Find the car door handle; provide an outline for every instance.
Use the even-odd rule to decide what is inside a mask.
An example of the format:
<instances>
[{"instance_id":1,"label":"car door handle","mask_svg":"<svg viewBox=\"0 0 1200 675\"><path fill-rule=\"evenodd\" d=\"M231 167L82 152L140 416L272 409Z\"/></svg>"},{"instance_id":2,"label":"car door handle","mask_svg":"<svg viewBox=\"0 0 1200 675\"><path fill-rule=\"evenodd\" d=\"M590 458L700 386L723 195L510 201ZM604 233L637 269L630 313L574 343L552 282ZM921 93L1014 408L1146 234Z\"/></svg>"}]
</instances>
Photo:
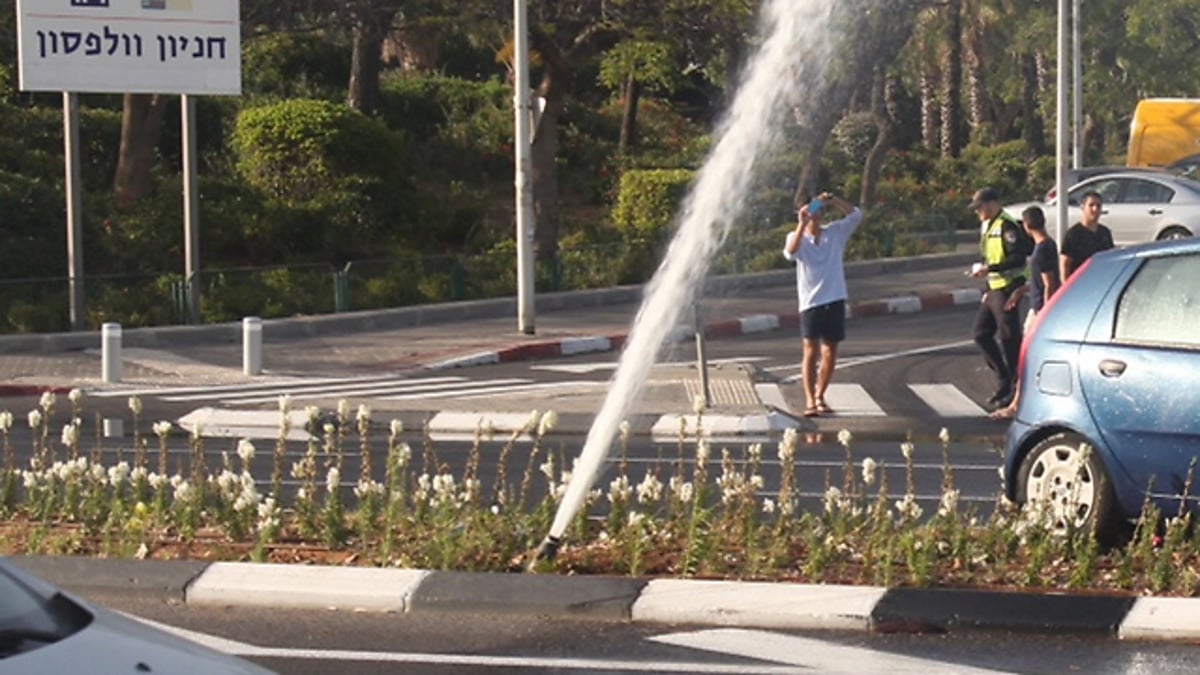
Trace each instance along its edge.
<instances>
[{"instance_id":1,"label":"car door handle","mask_svg":"<svg viewBox=\"0 0 1200 675\"><path fill-rule=\"evenodd\" d=\"M1162 215L1164 210L1156 208L1152 208L1148 210L1149 215L1155 216Z\"/></svg>"},{"instance_id":2,"label":"car door handle","mask_svg":"<svg viewBox=\"0 0 1200 675\"><path fill-rule=\"evenodd\" d=\"M1124 372L1127 366L1126 362L1115 360L1107 359L1099 362L1099 370L1103 376L1110 378L1120 377Z\"/></svg>"}]
</instances>

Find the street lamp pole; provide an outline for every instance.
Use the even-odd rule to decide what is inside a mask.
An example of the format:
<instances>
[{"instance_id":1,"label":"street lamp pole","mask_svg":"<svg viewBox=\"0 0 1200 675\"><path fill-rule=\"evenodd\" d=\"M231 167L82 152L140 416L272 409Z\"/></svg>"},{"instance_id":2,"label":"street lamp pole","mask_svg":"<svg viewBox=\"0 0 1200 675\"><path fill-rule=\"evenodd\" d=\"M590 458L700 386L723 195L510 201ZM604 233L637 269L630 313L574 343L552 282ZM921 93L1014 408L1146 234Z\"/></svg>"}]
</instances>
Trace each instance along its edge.
<instances>
[{"instance_id":1,"label":"street lamp pole","mask_svg":"<svg viewBox=\"0 0 1200 675\"><path fill-rule=\"evenodd\" d=\"M529 54L526 0L514 0L514 44L515 172L518 322L520 331L528 335L534 334L534 276L533 253L534 207L532 176L532 111L529 81Z\"/></svg>"},{"instance_id":2,"label":"street lamp pole","mask_svg":"<svg viewBox=\"0 0 1200 675\"><path fill-rule=\"evenodd\" d=\"M1072 17L1072 82L1073 104L1072 124L1073 132L1073 168L1080 168L1083 164L1083 144L1084 140L1082 114L1082 76L1081 31L1081 0L1073 0Z\"/></svg>"},{"instance_id":3,"label":"street lamp pole","mask_svg":"<svg viewBox=\"0 0 1200 675\"><path fill-rule=\"evenodd\" d=\"M1058 7L1057 85L1056 138L1056 189L1057 201L1056 238L1061 247L1066 229L1068 216L1067 173L1067 150L1069 146L1068 117L1068 54L1069 46L1068 22L1069 0L1059 0Z\"/></svg>"}]
</instances>

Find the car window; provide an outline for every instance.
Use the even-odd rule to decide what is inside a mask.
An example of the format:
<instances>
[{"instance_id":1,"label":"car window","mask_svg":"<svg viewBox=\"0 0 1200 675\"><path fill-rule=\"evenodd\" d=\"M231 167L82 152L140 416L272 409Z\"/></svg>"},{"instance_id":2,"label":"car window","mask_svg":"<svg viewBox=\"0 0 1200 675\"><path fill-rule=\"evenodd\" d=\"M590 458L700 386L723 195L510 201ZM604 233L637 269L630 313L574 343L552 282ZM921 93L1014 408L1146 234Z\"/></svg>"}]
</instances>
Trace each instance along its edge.
<instances>
[{"instance_id":1,"label":"car window","mask_svg":"<svg viewBox=\"0 0 1200 675\"><path fill-rule=\"evenodd\" d=\"M1069 204L1074 205L1079 205L1084 194L1091 191L1099 193L1103 203L1114 203L1119 201L1123 180L1119 179L1100 179L1077 187L1069 193Z\"/></svg>"},{"instance_id":2,"label":"car window","mask_svg":"<svg viewBox=\"0 0 1200 675\"><path fill-rule=\"evenodd\" d=\"M1118 305L1114 336L1115 340L1148 344L1200 347L1200 255L1159 257L1147 260L1124 290Z\"/></svg>"},{"instance_id":3,"label":"car window","mask_svg":"<svg viewBox=\"0 0 1200 675\"><path fill-rule=\"evenodd\" d=\"M1155 182L1143 180L1128 180L1121 201L1125 203L1137 204L1158 203L1169 203L1174 194L1174 190Z\"/></svg>"}]
</instances>

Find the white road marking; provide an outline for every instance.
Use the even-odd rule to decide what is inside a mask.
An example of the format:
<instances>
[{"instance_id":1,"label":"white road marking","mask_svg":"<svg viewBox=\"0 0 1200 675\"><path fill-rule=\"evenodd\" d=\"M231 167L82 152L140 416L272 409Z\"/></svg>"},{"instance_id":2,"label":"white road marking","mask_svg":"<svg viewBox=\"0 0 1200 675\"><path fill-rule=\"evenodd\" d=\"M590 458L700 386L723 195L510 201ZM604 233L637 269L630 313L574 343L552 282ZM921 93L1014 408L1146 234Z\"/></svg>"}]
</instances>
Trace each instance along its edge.
<instances>
[{"instance_id":1,"label":"white road marking","mask_svg":"<svg viewBox=\"0 0 1200 675\"><path fill-rule=\"evenodd\" d=\"M974 344L973 340L962 341L881 354L841 359L837 362L837 369L841 370L852 367L896 359L911 356L950 350ZM799 371L799 365L794 364L763 368L767 372L790 371ZM802 376L797 374L782 379L784 383L798 382Z\"/></svg>"},{"instance_id":2,"label":"white road marking","mask_svg":"<svg viewBox=\"0 0 1200 675\"><path fill-rule=\"evenodd\" d=\"M607 362L594 362L578 364L571 363L531 365L530 370L534 371L557 372L580 375L609 370L615 370L618 364L615 360ZM727 363L753 363L768 360L768 357L738 357L736 358L711 359L707 362L711 365L715 365ZM696 361L674 361L653 364L656 367L694 366Z\"/></svg>"},{"instance_id":3,"label":"white road marking","mask_svg":"<svg viewBox=\"0 0 1200 675\"><path fill-rule=\"evenodd\" d=\"M816 672L832 674L886 673L894 675L999 675L1003 672L885 652L862 647L845 646L821 640L759 630L720 628L662 635L650 639L660 643L799 666Z\"/></svg>"},{"instance_id":4,"label":"white road marking","mask_svg":"<svg viewBox=\"0 0 1200 675\"><path fill-rule=\"evenodd\" d=\"M225 403L262 403L274 401L283 393L288 393L294 401L328 398L332 395L383 398L384 393L399 396L403 394L416 392L413 397L430 396L449 390L453 392L481 386L490 386L504 384L520 384L530 382L526 378L511 378L478 382L472 382L464 378L444 378L448 381L437 383L432 380L422 381L412 381L398 380L386 386L372 387L341 387L311 388L300 391L278 391L271 395L259 397L223 397ZM197 395L189 398L165 398L175 401L198 400L204 398L212 398Z\"/></svg>"},{"instance_id":5,"label":"white road marking","mask_svg":"<svg viewBox=\"0 0 1200 675\"><path fill-rule=\"evenodd\" d=\"M447 666L467 666L493 668L552 669L602 672L607 671L650 673L688 673L721 675L744 674L780 675L796 673L794 665L778 666L766 664L729 664L680 661L664 661L546 657L496 656L465 654L323 649L303 649L280 647L264 647L181 628L126 614L129 618L217 651L237 657L295 659L381 663L414 663Z\"/></svg>"},{"instance_id":6,"label":"white road marking","mask_svg":"<svg viewBox=\"0 0 1200 675\"><path fill-rule=\"evenodd\" d=\"M333 377L289 378L269 378L248 383L234 384L218 384L206 386L168 387L151 387L129 388L119 387L108 389L100 389L88 392L88 397L101 398L109 398L148 395L190 394L202 392L247 391L286 387L301 387L307 385L323 385L354 382L366 384L396 379L396 375L382 375L357 378ZM429 380L448 380L453 378L429 378Z\"/></svg>"},{"instance_id":7,"label":"white road marking","mask_svg":"<svg viewBox=\"0 0 1200 675\"><path fill-rule=\"evenodd\" d=\"M931 408L941 417L962 418L969 418L986 416L987 412L961 391L957 386L950 384L909 384L909 389Z\"/></svg>"},{"instance_id":8,"label":"white road marking","mask_svg":"<svg viewBox=\"0 0 1200 675\"><path fill-rule=\"evenodd\" d=\"M826 393L826 400L833 412L832 417L873 417L886 416L885 412L861 385L850 383L832 383Z\"/></svg>"}]
</instances>

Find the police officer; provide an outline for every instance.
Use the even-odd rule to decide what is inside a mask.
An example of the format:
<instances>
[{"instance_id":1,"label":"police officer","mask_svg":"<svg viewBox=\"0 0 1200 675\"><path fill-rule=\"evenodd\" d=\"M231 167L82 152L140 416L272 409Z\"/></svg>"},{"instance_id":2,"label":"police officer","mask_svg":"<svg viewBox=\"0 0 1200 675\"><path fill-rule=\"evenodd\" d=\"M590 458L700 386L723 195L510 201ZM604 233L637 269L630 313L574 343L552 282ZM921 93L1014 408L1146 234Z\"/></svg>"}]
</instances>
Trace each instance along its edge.
<instances>
[{"instance_id":1,"label":"police officer","mask_svg":"<svg viewBox=\"0 0 1200 675\"><path fill-rule=\"evenodd\" d=\"M1025 284L1026 259L1029 254L1028 240L1021 230L1022 225L1002 211L997 191L989 186L975 192L970 207L980 219L982 261L972 268L971 276L986 277L986 288L974 326L974 339L981 349L988 367L997 375L998 387L987 403L995 407L1004 407L1012 401L1022 333L1022 327L1018 309L1021 294L1015 292Z\"/></svg>"}]
</instances>

